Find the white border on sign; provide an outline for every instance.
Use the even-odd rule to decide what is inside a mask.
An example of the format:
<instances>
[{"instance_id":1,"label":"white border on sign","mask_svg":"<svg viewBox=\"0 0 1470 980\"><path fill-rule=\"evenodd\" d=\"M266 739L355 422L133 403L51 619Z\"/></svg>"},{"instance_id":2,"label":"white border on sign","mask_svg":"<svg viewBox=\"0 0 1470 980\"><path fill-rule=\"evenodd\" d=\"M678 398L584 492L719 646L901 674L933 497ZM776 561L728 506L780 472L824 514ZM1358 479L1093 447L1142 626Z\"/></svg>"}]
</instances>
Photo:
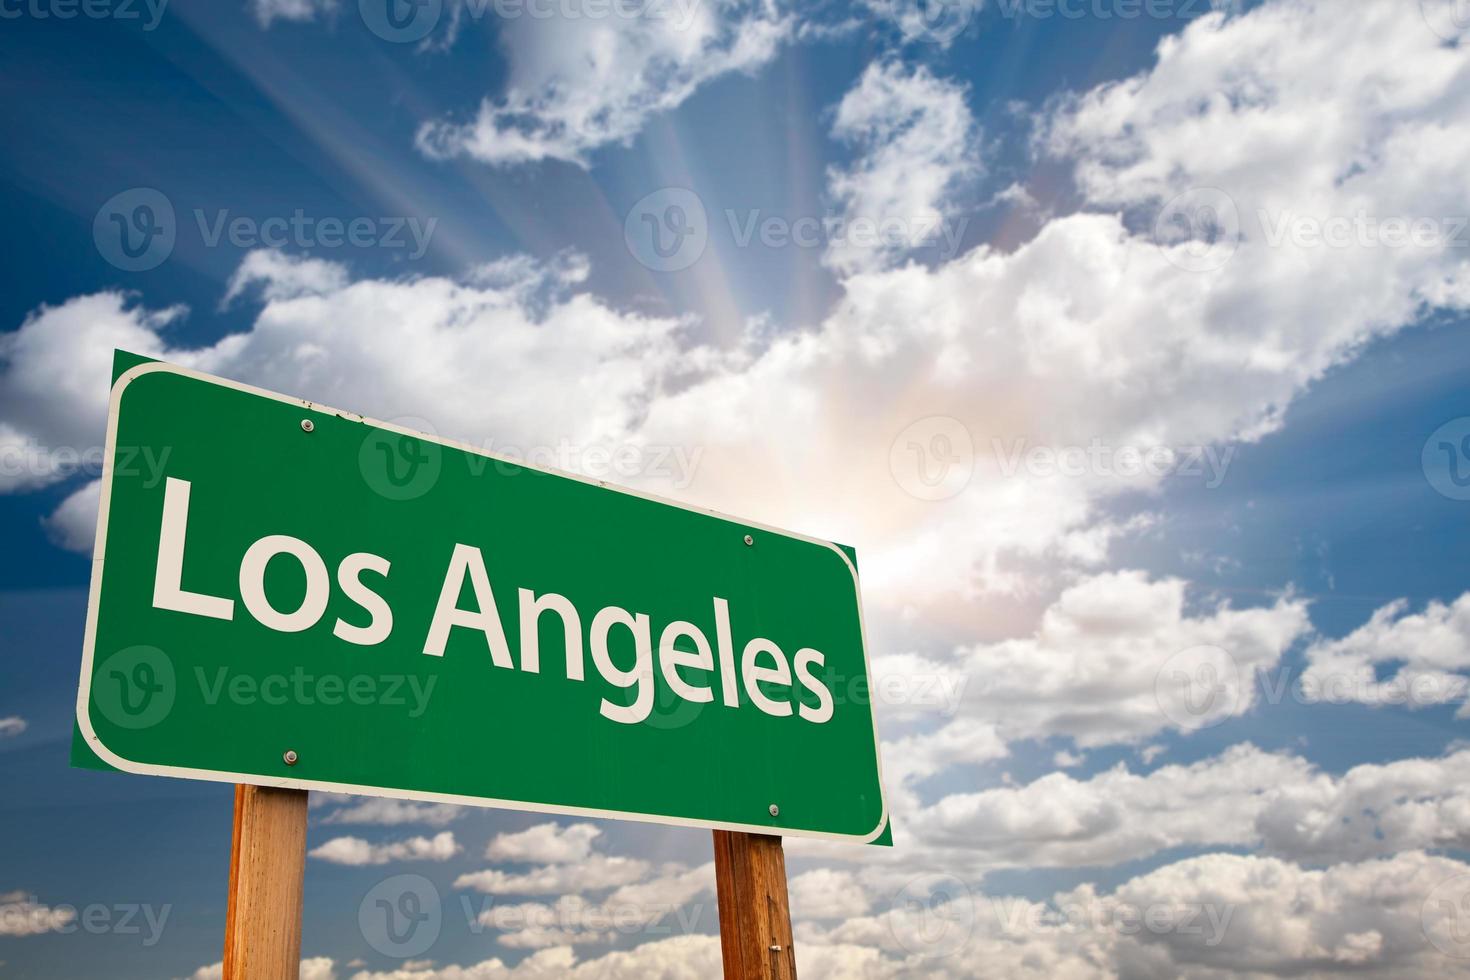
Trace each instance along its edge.
<instances>
[{"instance_id":1,"label":"white border on sign","mask_svg":"<svg viewBox=\"0 0 1470 980\"><path fill-rule=\"evenodd\" d=\"M872 699L869 703L882 811L877 827L867 835L832 833L771 825L744 824L562 805L554 805L291 778L141 763L123 758L108 748L92 728L88 711L114 461L121 396L132 381L149 373L170 373L346 419L523 468L576 481L832 549L852 573L865 671L872 678L857 570L845 553L831 542L783 530L602 481L510 459L469 444L446 439L163 362L136 365L119 376L111 391L96 536L76 714L77 722L92 751L115 768L131 773L306 790L313 790L551 814L630 820L659 824L860 843L870 843L883 833L889 818L882 772L881 749Z\"/></svg>"}]
</instances>

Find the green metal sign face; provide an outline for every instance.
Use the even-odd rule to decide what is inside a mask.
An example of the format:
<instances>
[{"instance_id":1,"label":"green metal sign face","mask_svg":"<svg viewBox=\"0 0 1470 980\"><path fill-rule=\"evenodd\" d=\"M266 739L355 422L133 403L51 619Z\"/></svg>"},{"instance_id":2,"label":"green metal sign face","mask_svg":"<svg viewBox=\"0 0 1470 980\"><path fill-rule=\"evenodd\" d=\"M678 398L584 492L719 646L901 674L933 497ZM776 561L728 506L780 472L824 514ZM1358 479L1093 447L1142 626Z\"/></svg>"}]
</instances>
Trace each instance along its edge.
<instances>
[{"instance_id":1,"label":"green metal sign face","mask_svg":"<svg viewBox=\"0 0 1470 980\"><path fill-rule=\"evenodd\" d=\"M106 763L125 771L859 841L877 839L886 822L855 567L837 546L502 459L338 411L157 363L140 363L114 384L77 718L83 743Z\"/></svg>"}]
</instances>

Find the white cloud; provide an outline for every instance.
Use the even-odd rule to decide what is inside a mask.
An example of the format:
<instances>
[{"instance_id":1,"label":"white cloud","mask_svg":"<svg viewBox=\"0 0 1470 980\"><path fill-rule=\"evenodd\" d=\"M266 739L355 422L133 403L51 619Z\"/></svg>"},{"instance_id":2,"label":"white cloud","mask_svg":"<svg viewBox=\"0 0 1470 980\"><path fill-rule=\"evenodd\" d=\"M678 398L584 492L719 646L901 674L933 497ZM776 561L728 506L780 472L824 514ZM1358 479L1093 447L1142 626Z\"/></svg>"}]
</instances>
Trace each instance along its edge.
<instances>
[{"instance_id":1,"label":"white cloud","mask_svg":"<svg viewBox=\"0 0 1470 980\"><path fill-rule=\"evenodd\" d=\"M577 894L566 894L551 902L495 903L483 908L476 920L479 925L497 930L499 943L514 948L531 948L608 943L620 936L634 935L661 921L670 920L678 931L691 932L705 910L703 906L688 907L699 896L714 893L713 863L692 869L672 862L646 880L620 887L602 899L595 902Z\"/></svg>"},{"instance_id":2,"label":"white cloud","mask_svg":"<svg viewBox=\"0 0 1470 980\"><path fill-rule=\"evenodd\" d=\"M870 902L868 894L852 872L820 868L789 877L788 885L791 914L794 921L843 919L867 914Z\"/></svg>"},{"instance_id":3,"label":"white cloud","mask_svg":"<svg viewBox=\"0 0 1470 980\"><path fill-rule=\"evenodd\" d=\"M1191 614L1186 611L1186 585L1181 579L1148 580L1142 573L1129 571L1095 575L1064 591L1044 613L1033 636L970 647L961 661L971 676L964 696L969 709L994 722L1005 740L1067 735L1084 747L1143 740L1166 730L1195 730L1247 712L1256 701L1255 673L1276 666L1284 652L1310 629L1304 602L1285 597L1266 607L1237 609L1223 603ZM1184 694L1160 680L1167 666L1201 646L1224 650L1235 669L1219 675L1220 697L1194 711L1174 701Z\"/></svg>"},{"instance_id":4,"label":"white cloud","mask_svg":"<svg viewBox=\"0 0 1470 980\"><path fill-rule=\"evenodd\" d=\"M561 980L702 980L719 974L721 967L719 941L714 936L676 936L645 943L631 950L611 952L579 963L573 950L566 946L541 949L510 967L497 957L468 966L414 967L407 965L387 972L361 971L353 974L350 980Z\"/></svg>"},{"instance_id":5,"label":"white cloud","mask_svg":"<svg viewBox=\"0 0 1470 980\"><path fill-rule=\"evenodd\" d=\"M1298 780L1267 794L1268 803L1254 820L1265 849L1307 863L1355 859L1410 849L1470 849L1470 751L1460 750L1439 759L1405 759L1387 763L1355 766L1339 777L1315 772L1310 779Z\"/></svg>"},{"instance_id":6,"label":"white cloud","mask_svg":"<svg viewBox=\"0 0 1470 980\"><path fill-rule=\"evenodd\" d=\"M863 4L876 16L893 24L905 41L931 43L945 47L966 33L977 13L985 7L985 0L863 0ZM1015 0L1001 0L1002 3L1015 3ZM1057 7L1064 10L1080 9Z\"/></svg>"},{"instance_id":7,"label":"white cloud","mask_svg":"<svg viewBox=\"0 0 1470 980\"><path fill-rule=\"evenodd\" d=\"M1368 622L1345 637L1315 641L1306 651L1308 665L1301 679L1300 691L1330 703L1353 701L1369 704L1420 707L1444 703L1460 703L1459 718L1470 714L1470 592L1449 604L1430 602L1421 613L1410 613L1407 601L1399 600L1377 609ZM1379 680L1378 667L1399 664L1391 677Z\"/></svg>"},{"instance_id":8,"label":"white cloud","mask_svg":"<svg viewBox=\"0 0 1470 980\"><path fill-rule=\"evenodd\" d=\"M22 890L0 894L0 937L16 937L38 935L70 927L76 917L76 910L70 906L54 907L39 903L33 895Z\"/></svg>"},{"instance_id":9,"label":"white cloud","mask_svg":"<svg viewBox=\"0 0 1470 980\"><path fill-rule=\"evenodd\" d=\"M333 810L322 819L322 824L339 824L391 826L413 824L441 827L459 818L464 812L463 808L448 804L423 803L379 797L368 797L346 806Z\"/></svg>"},{"instance_id":10,"label":"white cloud","mask_svg":"<svg viewBox=\"0 0 1470 980\"><path fill-rule=\"evenodd\" d=\"M573 863L545 865L524 873L513 873L492 869L460 875L453 884L457 888L470 888L489 894L545 895L600 890L634 883L644 878L650 867L648 862L629 857L594 854L577 860Z\"/></svg>"},{"instance_id":11,"label":"white cloud","mask_svg":"<svg viewBox=\"0 0 1470 980\"><path fill-rule=\"evenodd\" d=\"M337 6L337 0L249 0L249 8L262 28L269 28L274 21L306 22L335 13Z\"/></svg>"},{"instance_id":12,"label":"white cloud","mask_svg":"<svg viewBox=\"0 0 1470 980\"><path fill-rule=\"evenodd\" d=\"M350 836L334 838L311 850L309 856L331 863L354 866L380 865L392 862L421 860L442 862L448 860L460 852L460 847L451 831L444 831L431 838L418 836L399 841L375 844L360 838Z\"/></svg>"},{"instance_id":13,"label":"white cloud","mask_svg":"<svg viewBox=\"0 0 1470 980\"><path fill-rule=\"evenodd\" d=\"M317 272L298 277L295 261L275 256L266 261L246 260L249 281L261 283L266 305L251 330L202 349L172 348L162 333L184 310L147 311L122 292L98 293L34 312L16 332L0 336L0 408L8 432L36 445L44 476L0 481L0 490L28 488L66 471L52 461L101 455L113 348L118 348L286 391L311 391L318 401L385 418L415 416L415 426L497 447L586 446L620 440L685 356L675 338L685 321L620 313L588 295L568 293L576 269L559 260L552 269L524 265L514 277L505 269L494 283L475 285L437 278L351 283L324 294L304 290L303 281L328 290L335 277ZM51 520L53 536L75 550L89 547L95 526L95 488L70 498ZM504 372L509 363L537 363L538 370ZM577 399L564 398L568 378L577 378Z\"/></svg>"},{"instance_id":14,"label":"white cloud","mask_svg":"<svg viewBox=\"0 0 1470 980\"><path fill-rule=\"evenodd\" d=\"M69 495L43 523L52 541L64 549L90 555L94 549L101 492L101 480L91 480Z\"/></svg>"},{"instance_id":15,"label":"white cloud","mask_svg":"<svg viewBox=\"0 0 1470 980\"><path fill-rule=\"evenodd\" d=\"M1443 955L1428 936L1453 941L1452 923L1437 922L1426 913L1438 889L1469 873L1470 865L1410 851L1388 859L1311 870L1276 858L1212 854L1180 861L1130 879L1108 893L1087 884L1040 902L994 895L952 884L933 903L917 900L930 892L903 888L868 916L854 917L829 928L808 922L797 929L797 957L816 948L842 946L868 950L872 976L957 977L971 975L975 963L984 963L986 975L1030 977L1114 977L1337 976L1346 971L1375 978L1470 976L1470 960Z\"/></svg>"},{"instance_id":16,"label":"white cloud","mask_svg":"<svg viewBox=\"0 0 1470 980\"><path fill-rule=\"evenodd\" d=\"M828 170L829 191L840 203L849 234L828 253L827 261L840 272L880 267L907 249L923 244L942 244L940 224L953 216L944 204L963 179L979 175L975 129L964 86L934 76L927 68L908 69L896 61L873 62L836 108L832 135L858 147L858 158L848 167ZM866 245L856 240L854 222L871 222L883 232L883 241Z\"/></svg>"},{"instance_id":17,"label":"white cloud","mask_svg":"<svg viewBox=\"0 0 1470 980\"><path fill-rule=\"evenodd\" d=\"M104 435L112 352L115 347L151 356L166 347L161 335L185 313L181 306L152 312L138 308L122 292L102 292L69 300L57 306L43 305L27 317L18 330L0 335L0 419L0 448L35 448L26 453L24 471L15 475L9 465L0 469L0 493L33 488L50 482L77 468L89 452L98 454Z\"/></svg>"},{"instance_id":18,"label":"white cloud","mask_svg":"<svg viewBox=\"0 0 1470 980\"><path fill-rule=\"evenodd\" d=\"M524 831L497 834L487 845L486 858L499 861L551 864L583 861L591 855L593 842L602 834L601 828L585 822L564 827L554 822L534 825Z\"/></svg>"},{"instance_id":19,"label":"white cloud","mask_svg":"<svg viewBox=\"0 0 1470 980\"><path fill-rule=\"evenodd\" d=\"M1355 860L1413 849L1470 847L1470 792L1464 789L1470 770L1470 752L1459 752L1440 759L1413 759L1357 766L1340 776L1322 773L1304 759L1242 744L1194 764L1164 766L1144 775L1131 772L1122 764L1084 779L1053 772L1027 785L948 795L904 821L919 845L945 851L944 861L961 858L974 867L1111 866L1182 846L1260 848L1303 863Z\"/></svg>"},{"instance_id":20,"label":"white cloud","mask_svg":"<svg viewBox=\"0 0 1470 980\"><path fill-rule=\"evenodd\" d=\"M1191 970L1218 970L1236 974L1333 976L1344 972L1377 977L1470 976L1470 961L1448 957L1428 941L1424 905L1436 887L1470 871L1470 865L1413 851L1389 859L1310 870L1272 858L1215 854L1179 862L1126 882L1107 898L1106 904L1146 908L1212 907L1231 914L1223 940L1212 943L1208 929L1194 935L1181 929L1158 931L1140 930L1135 944L1167 954L1169 963Z\"/></svg>"},{"instance_id":21,"label":"white cloud","mask_svg":"<svg viewBox=\"0 0 1470 980\"><path fill-rule=\"evenodd\" d=\"M259 285L263 298L269 302L293 299L305 296L318 296L342 290L348 283L346 269L338 263L309 257L290 257L276 250L258 250L247 253L229 281L221 306L227 306L253 286Z\"/></svg>"},{"instance_id":22,"label":"white cloud","mask_svg":"<svg viewBox=\"0 0 1470 980\"><path fill-rule=\"evenodd\" d=\"M334 961L327 957L314 957L300 960L299 980L337 980ZM221 962L198 968L184 980L223 980L223 964Z\"/></svg>"},{"instance_id":23,"label":"white cloud","mask_svg":"<svg viewBox=\"0 0 1470 980\"><path fill-rule=\"evenodd\" d=\"M19 716L0 717L0 737L13 737L22 734L28 727L27 721Z\"/></svg>"},{"instance_id":24,"label":"white cloud","mask_svg":"<svg viewBox=\"0 0 1470 980\"><path fill-rule=\"evenodd\" d=\"M464 156L500 166L555 159L586 165L590 153L606 144L629 144L651 117L677 108L704 83L731 72L750 72L770 61L791 25L770 0L710 0L700 3L660 5L660 13L649 16L564 17L550 21L532 16L504 20L500 29L501 44L511 66L504 95L484 99L475 118L467 122L433 121L422 126L416 139L421 150L434 158Z\"/></svg>"}]
</instances>

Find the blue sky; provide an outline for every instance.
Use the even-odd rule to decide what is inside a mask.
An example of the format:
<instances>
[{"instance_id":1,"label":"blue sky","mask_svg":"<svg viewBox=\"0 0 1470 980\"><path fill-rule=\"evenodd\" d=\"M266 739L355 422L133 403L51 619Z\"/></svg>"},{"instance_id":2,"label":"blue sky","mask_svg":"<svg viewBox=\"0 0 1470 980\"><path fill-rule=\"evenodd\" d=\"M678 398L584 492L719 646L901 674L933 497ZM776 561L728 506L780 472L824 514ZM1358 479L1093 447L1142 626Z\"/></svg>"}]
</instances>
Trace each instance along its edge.
<instances>
[{"instance_id":1,"label":"blue sky","mask_svg":"<svg viewBox=\"0 0 1470 980\"><path fill-rule=\"evenodd\" d=\"M1439 910L1470 894L1465 704L1470 655L1467 507L1453 478L1470 460L1466 311L1470 307L1469 60L1448 4L1177 0L1132 17L1129 1L765 4L700 0L689 19L515 15L447 0L425 41L394 44L371 31L372 3L286 0L167 5L159 15L57 18L58 0L1 6L0 201L15 226L0 289L0 664L0 977L205 978L220 956L229 854L229 787L68 768L97 474L67 470L64 454L100 444L111 350L120 347L481 444L678 446L698 462L691 472L638 472L635 486L854 545L862 558L872 660L878 675L954 684L952 705L906 695L878 705L896 847L787 846L802 976L1460 975L1470 970L1470 947ZM403 980L567 975L701 977L719 961L706 832L485 810L382 808L323 798L311 810L303 976ZM365 895L402 874L427 877L445 903L439 939L422 953L376 945L357 915ZM150 268L130 271L107 235L110 209L128 221L143 187L168 201L174 245ZM565 894L601 909L636 908L639 927L596 936L576 907L547 932L474 919L484 906L545 909ZM882 247L780 237L799 223L893 221L901 240ZM1121 907L1228 913L1219 934L1118 928ZM1189 712L1167 686L1206 665L1233 672L1215 708ZM641 231L693 200L703 213L668 267ZM904 460L938 433L961 437L937 498ZM1383 704L1381 683L1422 678L1429 703ZM1119 472L1122 450L1173 452L1161 473ZM367 222L365 244L330 245L321 219ZM274 248L261 235L299 214L315 231ZM1301 683L1340 683L1344 703L1307 703ZM1424 230L1422 241L1394 241L1393 219ZM1017 907L1045 920L1019 929L1000 912ZM1075 472L1055 461L1101 450Z\"/></svg>"}]
</instances>

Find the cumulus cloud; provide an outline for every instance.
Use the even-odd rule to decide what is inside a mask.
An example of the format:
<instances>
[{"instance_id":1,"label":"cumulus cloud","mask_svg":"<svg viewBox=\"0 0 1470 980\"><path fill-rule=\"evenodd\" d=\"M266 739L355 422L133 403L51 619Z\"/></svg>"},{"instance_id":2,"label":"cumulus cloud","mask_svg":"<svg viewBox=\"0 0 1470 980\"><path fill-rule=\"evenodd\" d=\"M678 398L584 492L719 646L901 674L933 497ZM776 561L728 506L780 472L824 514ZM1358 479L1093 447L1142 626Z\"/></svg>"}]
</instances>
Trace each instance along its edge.
<instances>
[{"instance_id":1,"label":"cumulus cloud","mask_svg":"<svg viewBox=\"0 0 1470 980\"><path fill-rule=\"evenodd\" d=\"M1305 759L1241 743L1216 756L1188 765L1163 766L1147 774L1133 773L1123 763L1085 779L1054 772L1027 784L947 795L912 818L907 827L922 845L963 853L973 868L1065 866L1110 866L1185 847L1257 847L1307 865L1356 860L1413 849L1465 847L1470 844L1470 797L1463 788L1470 769L1470 752L1458 752L1439 759L1415 759L1357 766L1340 776L1323 773Z\"/></svg>"},{"instance_id":2,"label":"cumulus cloud","mask_svg":"<svg viewBox=\"0 0 1470 980\"><path fill-rule=\"evenodd\" d=\"M366 797L328 812L322 819L322 824L353 824L389 826L419 824L437 827L444 826L460 817L464 812L463 808L449 804L422 803L379 797ZM317 801L322 794L313 794L313 804L328 805L328 800ZM339 801L355 799L349 796L340 796Z\"/></svg>"},{"instance_id":3,"label":"cumulus cloud","mask_svg":"<svg viewBox=\"0 0 1470 980\"><path fill-rule=\"evenodd\" d=\"M497 834L487 845L486 858L498 861L552 864L579 862L591 856L593 843L602 833L601 829L593 824L581 823L564 826L553 822L533 826L523 831Z\"/></svg>"},{"instance_id":4,"label":"cumulus cloud","mask_svg":"<svg viewBox=\"0 0 1470 980\"><path fill-rule=\"evenodd\" d=\"M418 836L399 841L375 844L360 838L350 836L334 838L311 850L309 856L332 863L353 866L381 865L397 861L446 861L458 854L461 848L451 831L444 831L431 838Z\"/></svg>"},{"instance_id":5,"label":"cumulus cloud","mask_svg":"<svg viewBox=\"0 0 1470 980\"><path fill-rule=\"evenodd\" d=\"M571 891L593 891L634 883L644 878L650 867L648 862L629 857L594 854L578 860L574 863L545 865L524 873L514 873L491 869L461 875L454 881L455 888L470 888L489 894L559 894Z\"/></svg>"},{"instance_id":6,"label":"cumulus cloud","mask_svg":"<svg viewBox=\"0 0 1470 980\"><path fill-rule=\"evenodd\" d=\"M797 956L814 948L843 945L878 953L872 976L958 977L972 975L975 962L1001 977L1337 976L1344 972L1380 978L1470 976L1470 961L1445 954L1436 942L1453 943L1452 923L1437 916L1436 896L1470 870L1463 862L1409 851L1391 858L1312 869L1271 857L1213 854L1179 861L1125 881L1110 892L1087 884L1040 901L990 894L939 878L917 879L878 902L872 915L851 918L831 927L809 922L798 927Z\"/></svg>"},{"instance_id":7,"label":"cumulus cloud","mask_svg":"<svg viewBox=\"0 0 1470 980\"><path fill-rule=\"evenodd\" d=\"M1421 613L1410 613L1407 601L1399 600L1377 609L1368 622L1340 639L1321 639L1308 647L1306 654L1308 665L1301 679L1301 692L1331 703L1353 701L1374 705L1400 705L1416 708L1445 703L1459 704L1458 718L1470 715L1470 592L1450 603L1430 602ZM1398 665L1391 675L1380 679L1380 666Z\"/></svg>"},{"instance_id":8,"label":"cumulus cloud","mask_svg":"<svg viewBox=\"0 0 1470 980\"><path fill-rule=\"evenodd\" d=\"M91 480L66 497L53 513L43 520L43 524L53 542L66 550L86 554L90 553L94 548L101 493L101 480Z\"/></svg>"},{"instance_id":9,"label":"cumulus cloud","mask_svg":"<svg viewBox=\"0 0 1470 980\"><path fill-rule=\"evenodd\" d=\"M965 688L965 704L979 716L992 720L1005 740L1066 735L1085 747L1121 742L1138 742L1165 731L1193 731L1248 712L1257 698L1255 673L1275 667L1288 648L1311 628L1304 601L1283 597L1270 606L1236 609L1223 602L1192 614L1186 611L1186 583L1178 579L1150 580L1138 571L1097 574L1067 589L1042 615L1039 627L1031 636L975 646L966 650L961 663L971 676ZM1218 658L1232 669L1220 671L1214 699L1195 707L1180 700L1189 694L1170 684L1169 664L1192 670L1200 647L1224 652Z\"/></svg>"},{"instance_id":10,"label":"cumulus cloud","mask_svg":"<svg viewBox=\"0 0 1470 980\"><path fill-rule=\"evenodd\" d=\"M71 299L57 306L44 305L26 317L19 329L0 335L0 419L0 447L14 453L24 450L23 466L0 466L0 493L31 489L57 481L82 466L89 454L98 454L105 431L108 381L114 347L150 355L165 349L163 334L186 313L182 306L152 311L139 308L124 293L108 291Z\"/></svg>"},{"instance_id":11,"label":"cumulus cloud","mask_svg":"<svg viewBox=\"0 0 1470 980\"><path fill-rule=\"evenodd\" d=\"M1412 851L1389 859L1337 865L1317 871L1272 858L1217 854L1182 861L1134 879L1119 887L1104 903L1134 908L1203 906L1231 912L1228 927L1219 942L1205 930L1193 935L1182 930L1139 930L1136 945L1167 953L1167 961L1189 970L1218 970L1238 974L1330 976L1344 972L1379 977L1470 976L1470 962L1448 956L1429 941L1425 908L1437 888L1470 871L1469 865Z\"/></svg>"},{"instance_id":12,"label":"cumulus cloud","mask_svg":"<svg viewBox=\"0 0 1470 980\"><path fill-rule=\"evenodd\" d=\"M499 35L511 68L503 96L483 100L475 117L465 122L431 121L418 130L417 143L422 151L435 159L465 156L495 165L512 165L551 159L587 165L589 153L605 145L630 143L651 117L678 107L706 82L730 73L753 71L771 60L791 25L770 0L716 0L702 3L658 5L653 14L558 18L553 22L530 16L503 21Z\"/></svg>"},{"instance_id":13,"label":"cumulus cloud","mask_svg":"<svg viewBox=\"0 0 1470 980\"><path fill-rule=\"evenodd\" d=\"M76 918L76 910L70 906L52 907L38 902L35 896L23 891L0 893L0 936L15 937L38 935L70 927Z\"/></svg>"},{"instance_id":14,"label":"cumulus cloud","mask_svg":"<svg viewBox=\"0 0 1470 980\"><path fill-rule=\"evenodd\" d=\"M353 974L350 980L557 980L562 977L577 980L699 980L719 974L721 968L719 940L712 936L676 936L645 943L631 950L617 951L581 961L570 946L553 947L536 951L511 967L498 957L465 966L449 965L439 967L409 964L384 972L363 970Z\"/></svg>"},{"instance_id":15,"label":"cumulus cloud","mask_svg":"<svg viewBox=\"0 0 1470 980\"><path fill-rule=\"evenodd\" d=\"M501 269L495 277L349 282L319 271L297 275L302 261L270 253L269 261L246 260L247 281L259 284L266 304L252 329L201 349L170 346L164 331L184 310L149 311L121 292L105 292L38 309L17 330L0 338L0 409L8 430L32 447L39 462L22 479L0 477L0 490L25 489L63 477L82 458L100 458L113 349L118 348L286 391L310 391L322 402L388 419L413 415L415 427L486 444L487 448L601 444L622 438L686 355L675 338L685 321L619 312L586 294L568 291L576 270L559 259L551 268L527 264ZM95 523L95 487L70 498L50 521L56 540L77 549L89 548ZM556 395L570 376L579 379L577 400ZM541 365L538 371L503 371L509 363ZM418 350L422 364L403 356Z\"/></svg>"},{"instance_id":16,"label":"cumulus cloud","mask_svg":"<svg viewBox=\"0 0 1470 980\"><path fill-rule=\"evenodd\" d=\"M19 716L0 717L0 737L13 737L22 734L28 727L27 721Z\"/></svg>"},{"instance_id":17,"label":"cumulus cloud","mask_svg":"<svg viewBox=\"0 0 1470 980\"><path fill-rule=\"evenodd\" d=\"M337 0L250 0L249 8L261 28L269 28L274 21L305 22L316 20L320 16L325 16L335 13L337 6Z\"/></svg>"},{"instance_id":18,"label":"cumulus cloud","mask_svg":"<svg viewBox=\"0 0 1470 980\"><path fill-rule=\"evenodd\" d=\"M870 902L869 897L861 883L852 872L820 868L789 877L788 886L791 914L794 921L840 919L867 914Z\"/></svg>"},{"instance_id":19,"label":"cumulus cloud","mask_svg":"<svg viewBox=\"0 0 1470 980\"><path fill-rule=\"evenodd\" d=\"M664 920L673 920L672 928L686 934L696 930L706 908L690 904L698 897L714 893L714 864L691 868L671 862L646 879L619 887L600 900L591 900L579 894L565 894L551 902L486 903L475 919L479 925L497 930L499 942L509 947L532 948L609 943L621 935L634 934Z\"/></svg>"},{"instance_id":20,"label":"cumulus cloud","mask_svg":"<svg viewBox=\"0 0 1470 980\"><path fill-rule=\"evenodd\" d=\"M935 76L926 68L908 69L896 61L872 63L837 106L832 132L837 138L857 145L857 159L849 166L828 171L829 191L841 205L848 234L827 254L828 263L841 272L881 266L905 250L923 244L936 245L942 242L941 223L953 216L946 203L959 183L980 173L974 123L964 86ZM869 222L880 230L879 240L866 246L857 239L855 222Z\"/></svg>"},{"instance_id":21,"label":"cumulus cloud","mask_svg":"<svg viewBox=\"0 0 1470 980\"><path fill-rule=\"evenodd\" d=\"M327 957L313 957L301 960L299 970L299 980L338 980L334 961ZM184 980L223 980L223 964L221 962L201 967Z\"/></svg>"}]
</instances>

